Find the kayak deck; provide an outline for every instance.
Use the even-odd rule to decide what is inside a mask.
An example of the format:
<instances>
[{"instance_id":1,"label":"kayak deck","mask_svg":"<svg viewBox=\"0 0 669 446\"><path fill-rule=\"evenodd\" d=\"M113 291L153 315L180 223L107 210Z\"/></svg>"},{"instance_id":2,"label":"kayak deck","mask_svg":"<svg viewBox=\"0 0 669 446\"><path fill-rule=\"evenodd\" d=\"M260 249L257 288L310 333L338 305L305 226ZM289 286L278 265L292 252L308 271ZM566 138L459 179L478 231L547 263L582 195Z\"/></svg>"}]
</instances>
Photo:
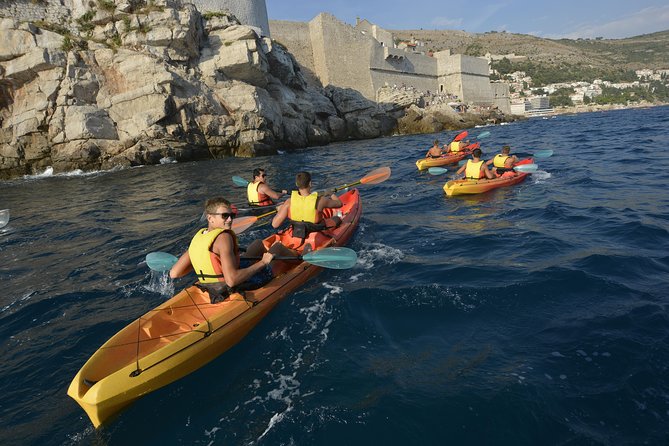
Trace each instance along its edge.
<instances>
[{"instance_id":1,"label":"kayak deck","mask_svg":"<svg viewBox=\"0 0 669 446\"><path fill-rule=\"evenodd\" d=\"M443 187L444 192L449 196L466 195L484 193L497 188L506 187L517 184L523 181L529 174L525 172L521 172L509 171L500 177L492 179L482 179L474 180L468 179L452 180L447 182ZM518 162L514 165L530 164L533 161L531 157Z\"/></svg>"},{"instance_id":2,"label":"kayak deck","mask_svg":"<svg viewBox=\"0 0 669 446\"><path fill-rule=\"evenodd\" d=\"M111 338L94 353L73 379L67 393L85 410L95 427L100 426L138 398L179 379L213 360L238 342L283 298L323 269L298 260L280 261L283 272L259 289L234 294L220 303L212 304L207 292L195 286L190 286L128 325ZM342 224L330 230L310 234L306 241L316 250L330 246L341 246L349 240L358 224L362 210L358 189L353 189L339 197L345 205L336 211L342 211ZM303 248L302 240L292 237L290 230L267 237L263 242L267 245L279 240L301 252Z\"/></svg>"}]
</instances>

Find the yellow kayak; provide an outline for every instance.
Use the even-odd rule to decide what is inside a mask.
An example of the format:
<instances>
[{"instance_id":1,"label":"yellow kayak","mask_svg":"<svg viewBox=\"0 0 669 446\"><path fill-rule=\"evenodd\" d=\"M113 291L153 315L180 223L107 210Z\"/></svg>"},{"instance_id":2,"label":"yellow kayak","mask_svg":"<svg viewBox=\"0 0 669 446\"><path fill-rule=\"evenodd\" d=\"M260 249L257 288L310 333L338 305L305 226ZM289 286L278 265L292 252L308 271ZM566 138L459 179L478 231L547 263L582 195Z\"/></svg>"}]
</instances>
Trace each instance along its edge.
<instances>
[{"instance_id":1,"label":"yellow kayak","mask_svg":"<svg viewBox=\"0 0 669 446\"><path fill-rule=\"evenodd\" d=\"M443 155L439 157L433 158L425 158L417 160L416 163L418 170L423 170L427 169L431 167L438 167L457 163L471 153L468 151L464 151L453 154L447 155Z\"/></svg>"},{"instance_id":2,"label":"yellow kayak","mask_svg":"<svg viewBox=\"0 0 669 446\"><path fill-rule=\"evenodd\" d=\"M71 382L67 392L86 412L95 427L100 426L138 398L175 381L194 371L220 355L238 342L283 298L323 269L300 260L284 261L284 273L276 277L260 289L233 294L222 302L212 304L207 292L195 286L187 288L125 327L98 349L84 365ZM342 224L333 229L311 234L306 240L317 252L320 248L339 246L347 242L357 226L362 211L358 189L352 189L340 197L344 206L337 211L343 211ZM264 242L267 246L278 240L293 249L302 246L303 239L293 238L289 231L268 237Z\"/></svg>"}]
</instances>

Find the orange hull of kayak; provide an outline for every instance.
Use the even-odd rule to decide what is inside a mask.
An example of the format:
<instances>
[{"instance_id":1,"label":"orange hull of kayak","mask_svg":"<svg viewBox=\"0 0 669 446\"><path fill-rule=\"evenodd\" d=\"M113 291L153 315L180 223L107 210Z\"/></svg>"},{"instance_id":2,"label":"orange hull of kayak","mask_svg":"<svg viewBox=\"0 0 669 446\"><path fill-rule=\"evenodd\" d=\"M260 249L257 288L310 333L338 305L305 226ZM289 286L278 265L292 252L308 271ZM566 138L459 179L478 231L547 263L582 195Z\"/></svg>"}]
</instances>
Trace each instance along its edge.
<instances>
[{"instance_id":1,"label":"orange hull of kayak","mask_svg":"<svg viewBox=\"0 0 669 446\"><path fill-rule=\"evenodd\" d=\"M447 182L443 188L444 192L449 196L473 194L483 193L501 187L506 187L517 184L525 180L528 175L526 172L514 172L510 175L512 172L507 172L504 176L493 179L467 180L469 179L454 180ZM515 165L532 164L533 158L526 158L516 163Z\"/></svg>"},{"instance_id":2,"label":"orange hull of kayak","mask_svg":"<svg viewBox=\"0 0 669 446\"><path fill-rule=\"evenodd\" d=\"M423 170L427 169L431 167L438 167L457 163L471 153L468 151L466 152L460 152L456 154L446 155L442 155L441 157L433 158L425 158L417 160L416 163L418 170Z\"/></svg>"},{"instance_id":3,"label":"orange hull of kayak","mask_svg":"<svg viewBox=\"0 0 669 446\"><path fill-rule=\"evenodd\" d=\"M192 285L125 327L98 349L84 365L71 382L67 392L86 412L95 427L104 424L137 399L144 395L180 379L211 361L236 344L268 314L283 298L320 272L322 268L297 260L282 262L283 272L261 288L240 294L236 292L220 303L212 304L207 292ZM352 189L340 197L344 206L336 211L342 211L342 223L336 229L311 234L306 241L315 249L346 244L356 229L362 210L358 189ZM265 245L277 240L302 252L301 239L295 239L288 231L281 235L273 235L264 240Z\"/></svg>"}]
</instances>

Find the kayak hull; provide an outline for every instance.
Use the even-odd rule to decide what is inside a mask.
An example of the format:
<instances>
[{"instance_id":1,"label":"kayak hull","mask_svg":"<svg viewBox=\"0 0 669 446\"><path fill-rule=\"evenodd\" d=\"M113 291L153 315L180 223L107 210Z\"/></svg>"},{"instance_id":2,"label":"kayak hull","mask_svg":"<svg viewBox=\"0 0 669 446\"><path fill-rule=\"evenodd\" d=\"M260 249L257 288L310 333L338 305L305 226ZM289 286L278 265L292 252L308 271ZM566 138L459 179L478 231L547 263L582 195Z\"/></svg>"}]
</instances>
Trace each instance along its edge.
<instances>
[{"instance_id":1,"label":"kayak hull","mask_svg":"<svg viewBox=\"0 0 669 446\"><path fill-rule=\"evenodd\" d=\"M447 165L456 164L467 156L470 152L460 152L456 154L446 155L435 158L425 158L417 160L416 163L418 170L425 170L431 167L438 167Z\"/></svg>"},{"instance_id":2,"label":"kayak hull","mask_svg":"<svg viewBox=\"0 0 669 446\"><path fill-rule=\"evenodd\" d=\"M68 393L85 411L96 428L110 420L126 407L142 396L182 378L211 361L236 344L268 314L284 298L323 269L298 260L281 262L283 272L259 289L234 294L220 303L212 304L207 292L193 286L187 288L125 327L98 349L75 376L68 389ZM336 228L324 232L311 234L306 240L315 249L346 244L357 227L362 210L358 189L352 189L341 196L344 206L338 210L342 212L342 223ZM273 235L262 241L267 245L279 240L301 252L301 239L293 238L288 231L282 235Z\"/></svg>"},{"instance_id":3,"label":"kayak hull","mask_svg":"<svg viewBox=\"0 0 669 446\"><path fill-rule=\"evenodd\" d=\"M507 172L502 177L491 179L482 179L476 180L464 179L448 181L443 187L444 192L449 196L467 195L484 193L494 189L511 186L524 181L529 174L525 172ZM518 162L516 165L527 164L531 164L533 159L529 158Z\"/></svg>"}]
</instances>

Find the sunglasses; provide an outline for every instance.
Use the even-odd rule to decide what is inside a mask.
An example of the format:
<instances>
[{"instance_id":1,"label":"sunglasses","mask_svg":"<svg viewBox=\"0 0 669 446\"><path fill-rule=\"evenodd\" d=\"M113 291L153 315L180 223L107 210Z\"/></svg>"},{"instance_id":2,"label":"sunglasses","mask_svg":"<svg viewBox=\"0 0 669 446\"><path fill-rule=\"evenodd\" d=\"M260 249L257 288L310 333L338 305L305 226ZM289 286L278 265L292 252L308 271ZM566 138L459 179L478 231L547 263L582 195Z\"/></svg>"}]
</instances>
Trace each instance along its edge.
<instances>
[{"instance_id":1,"label":"sunglasses","mask_svg":"<svg viewBox=\"0 0 669 446\"><path fill-rule=\"evenodd\" d=\"M237 216L236 215L235 213L229 213L225 212L227 213L213 213L209 215L219 215L224 219L222 220L227 220L228 218L233 219Z\"/></svg>"}]
</instances>

